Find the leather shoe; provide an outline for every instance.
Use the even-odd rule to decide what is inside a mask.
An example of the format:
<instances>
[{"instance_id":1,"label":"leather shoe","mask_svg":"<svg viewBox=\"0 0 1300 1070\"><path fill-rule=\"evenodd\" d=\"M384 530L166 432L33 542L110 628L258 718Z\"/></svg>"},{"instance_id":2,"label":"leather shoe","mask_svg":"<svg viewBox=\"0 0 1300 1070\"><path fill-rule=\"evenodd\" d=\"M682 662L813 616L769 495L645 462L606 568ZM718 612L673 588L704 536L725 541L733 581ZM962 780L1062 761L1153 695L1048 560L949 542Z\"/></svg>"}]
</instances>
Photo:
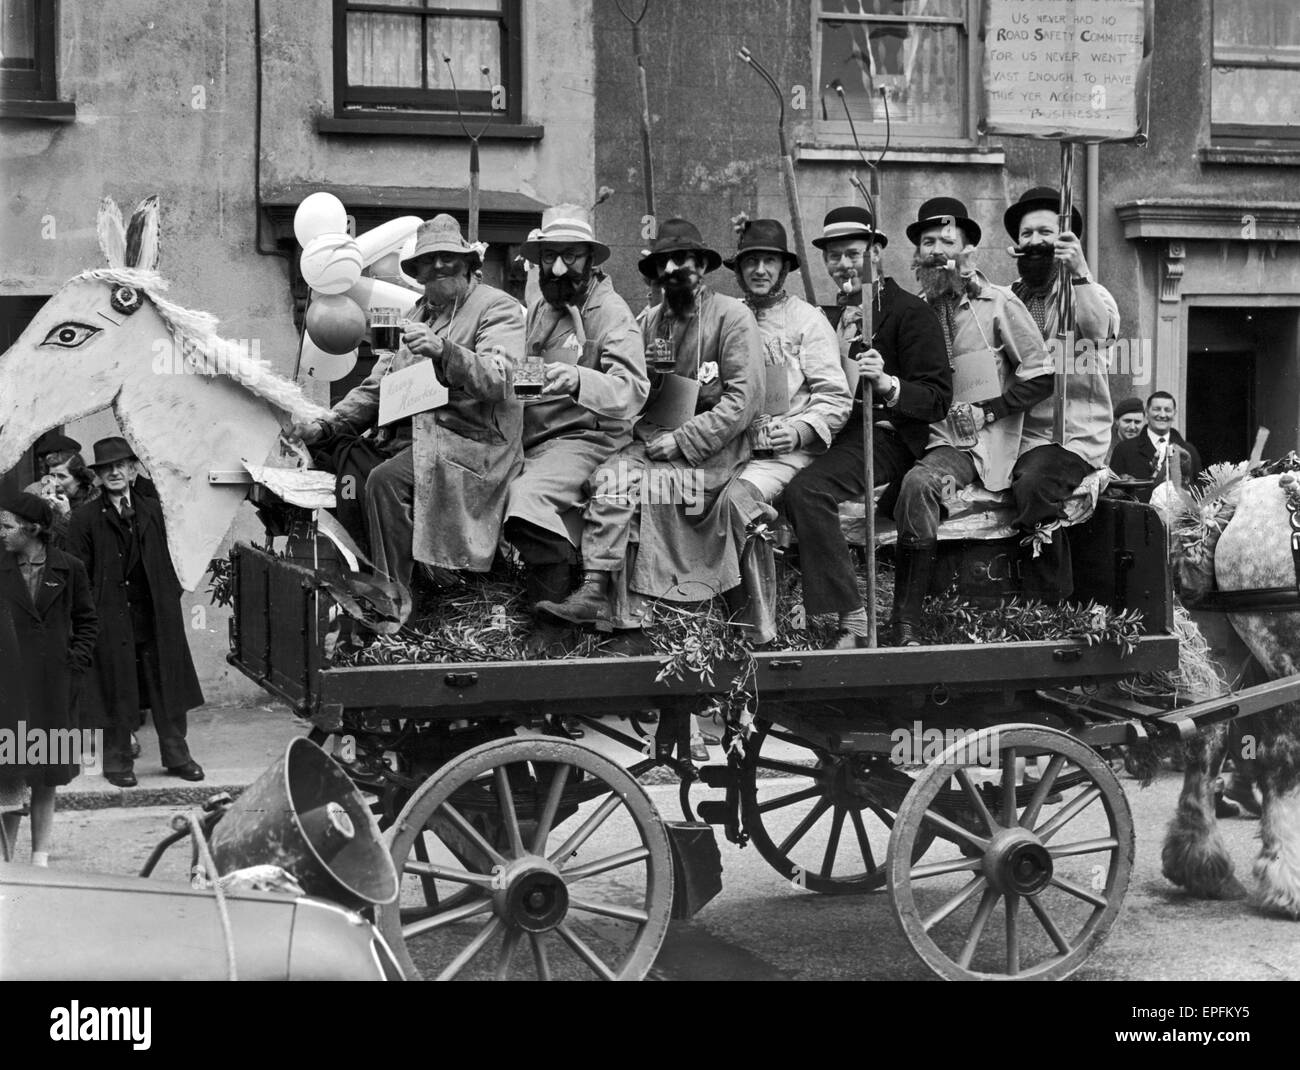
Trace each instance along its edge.
<instances>
[{"instance_id":1,"label":"leather shoe","mask_svg":"<svg viewBox=\"0 0 1300 1070\"><path fill-rule=\"evenodd\" d=\"M921 640L915 636L913 625L905 622L893 622L891 631L892 647L918 647L922 645Z\"/></svg>"},{"instance_id":2,"label":"leather shoe","mask_svg":"<svg viewBox=\"0 0 1300 1070\"><path fill-rule=\"evenodd\" d=\"M179 766L165 768L167 775L177 777L189 781L202 781L205 776L203 769L197 762L191 760Z\"/></svg>"},{"instance_id":3,"label":"leather shoe","mask_svg":"<svg viewBox=\"0 0 1300 1070\"><path fill-rule=\"evenodd\" d=\"M122 788L132 787L136 786L138 782L136 777L133 772L129 771L107 772L104 773L105 780L112 785Z\"/></svg>"}]
</instances>

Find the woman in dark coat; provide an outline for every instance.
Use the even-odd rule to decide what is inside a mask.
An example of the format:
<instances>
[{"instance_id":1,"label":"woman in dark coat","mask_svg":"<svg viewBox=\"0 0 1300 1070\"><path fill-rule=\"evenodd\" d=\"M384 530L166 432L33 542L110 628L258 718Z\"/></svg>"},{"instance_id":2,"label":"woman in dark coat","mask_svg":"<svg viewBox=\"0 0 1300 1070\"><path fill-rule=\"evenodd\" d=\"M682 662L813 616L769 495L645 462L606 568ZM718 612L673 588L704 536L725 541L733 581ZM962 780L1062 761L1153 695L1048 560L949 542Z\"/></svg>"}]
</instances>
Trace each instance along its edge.
<instances>
[{"instance_id":1,"label":"woman in dark coat","mask_svg":"<svg viewBox=\"0 0 1300 1070\"><path fill-rule=\"evenodd\" d=\"M46 758L58 758L58 738L79 727L75 706L82 680L92 658L98 625L87 574L83 564L49 544L53 513L47 501L25 492L0 503L0 629L8 635L0 641L0 674L6 696L16 695L19 701L0 703L0 726L11 731L25 757L32 731L45 732ZM69 783L80 771L76 765L46 763L0 767L0 777L10 784L21 779L32 791L32 864L47 865L49 840L53 822L55 787ZM18 824L15 814L5 815L5 835L12 845Z\"/></svg>"}]
</instances>

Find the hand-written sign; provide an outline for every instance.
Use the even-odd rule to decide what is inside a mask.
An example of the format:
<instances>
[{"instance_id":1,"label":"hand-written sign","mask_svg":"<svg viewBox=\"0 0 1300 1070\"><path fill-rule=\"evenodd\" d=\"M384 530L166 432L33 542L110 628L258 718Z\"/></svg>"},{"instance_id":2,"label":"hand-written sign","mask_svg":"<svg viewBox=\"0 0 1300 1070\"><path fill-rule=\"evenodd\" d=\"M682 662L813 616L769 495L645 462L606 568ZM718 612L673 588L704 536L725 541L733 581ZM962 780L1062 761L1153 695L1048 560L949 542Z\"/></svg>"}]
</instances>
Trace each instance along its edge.
<instances>
[{"instance_id":1,"label":"hand-written sign","mask_svg":"<svg viewBox=\"0 0 1300 1070\"><path fill-rule=\"evenodd\" d=\"M1145 132L1149 65L1148 0L986 0L984 30L984 107L982 125L987 133L1067 139L1124 140Z\"/></svg>"},{"instance_id":2,"label":"hand-written sign","mask_svg":"<svg viewBox=\"0 0 1300 1070\"><path fill-rule=\"evenodd\" d=\"M432 361L420 360L414 364L399 371L389 373L380 380L380 398L378 423L382 426L403 418L440 407L446 404L449 396L447 387L438 381Z\"/></svg>"}]
</instances>

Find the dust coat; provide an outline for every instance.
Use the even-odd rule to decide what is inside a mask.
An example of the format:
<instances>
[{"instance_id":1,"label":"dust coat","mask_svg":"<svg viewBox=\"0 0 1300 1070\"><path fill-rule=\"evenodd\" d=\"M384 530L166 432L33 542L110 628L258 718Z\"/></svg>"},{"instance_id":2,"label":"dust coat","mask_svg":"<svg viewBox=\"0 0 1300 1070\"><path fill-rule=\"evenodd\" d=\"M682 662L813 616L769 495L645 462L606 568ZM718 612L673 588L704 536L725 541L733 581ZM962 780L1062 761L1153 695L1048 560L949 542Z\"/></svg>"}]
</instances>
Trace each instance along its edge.
<instances>
[{"instance_id":1,"label":"dust coat","mask_svg":"<svg viewBox=\"0 0 1300 1070\"><path fill-rule=\"evenodd\" d=\"M0 550L0 633L0 664L0 729L17 730L17 722L23 719L28 729L69 730L78 728L77 699L93 655L99 626L86 571L80 561L50 546L36 602L32 598L14 554ZM67 784L77 773L75 765L49 765L42 767L23 767L24 778L30 783ZM11 696L20 696L24 701L11 701Z\"/></svg>"},{"instance_id":2,"label":"dust coat","mask_svg":"<svg viewBox=\"0 0 1300 1070\"><path fill-rule=\"evenodd\" d=\"M656 597L696 600L731 589L740 582L739 549L734 544L724 490L751 456L747 430L763 406L766 381L757 322L744 302L700 287L695 310L684 320L675 317L665 303L651 309L642 328L646 339L664 336L673 341L677 375L701 380L695 416L671 433L685 457L674 462L644 460L649 480L657 469L675 469L671 476L691 484L696 496L689 502L662 500L673 496L642 495L638 554L630 585L633 591ZM644 446L666 430L643 418L634 429L635 442L629 448L635 458L644 457Z\"/></svg>"},{"instance_id":3,"label":"dust coat","mask_svg":"<svg viewBox=\"0 0 1300 1070\"><path fill-rule=\"evenodd\" d=\"M74 510L69 526L67 550L85 565L100 626L91 670L81 700L82 722L87 726L109 728L124 724L133 731L139 725L141 704L137 677L135 640L125 581L132 562L124 549L124 523L107 495ZM204 700L187 641L187 623L181 607L182 589L171 563L159 501L133 494L131 500L135 513L138 552L149 583L158 656L159 690L171 713L184 712L203 704Z\"/></svg>"},{"instance_id":4,"label":"dust coat","mask_svg":"<svg viewBox=\"0 0 1300 1070\"><path fill-rule=\"evenodd\" d=\"M512 393L513 366L523 355L524 317L518 302L502 291L471 278L469 291L457 308L438 311L422 300L412 309L411 318L430 325L447 344L436 364L438 377L449 389L448 404L412 418L415 481L413 559L440 568L488 572L496 551L509 484L522 468L522 407ZM363 431L378 418L381 378L423 360L403 346L395 355L380 358L370 376L334 407L331 422L349 424L354 431Z\"/></svg>"},{"instance_id":5,"label":"dust coat","mask_svg":"<svg viewBox=\"0 0 1300 1070\"><path fill-rule=\"evenodd\" d=\"M580 314L586 342L578 341L569 314L539 299L528 312L526 336L530 353L535 347L547 360L578 364L579 388L577 395L530 399L524 402L523 421L524 470L510 486L506 518L517 518L564 537L576 548L581 540L581 515L574 510L586 502L585 484L594 470L608 457L631 442L633 424L649 392L642 335L632 312L603 273L596 271Z\"/></svg>"}]
</instances>

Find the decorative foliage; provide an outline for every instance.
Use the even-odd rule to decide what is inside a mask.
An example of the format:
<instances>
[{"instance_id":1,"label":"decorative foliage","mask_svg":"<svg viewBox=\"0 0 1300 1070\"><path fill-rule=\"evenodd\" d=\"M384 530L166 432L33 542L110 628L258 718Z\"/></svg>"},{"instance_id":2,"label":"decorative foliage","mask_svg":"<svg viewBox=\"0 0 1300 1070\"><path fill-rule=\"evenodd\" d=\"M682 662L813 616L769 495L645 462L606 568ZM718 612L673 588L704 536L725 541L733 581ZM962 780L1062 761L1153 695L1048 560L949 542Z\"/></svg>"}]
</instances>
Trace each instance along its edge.
<instances>
[{"instance_id":1,"label":"decorative foliage","mask_svg":"<svg viewBox=\"0 0 1300 1070\"><path fill-rule=\"evenodd\" d=\"M1179 499L1172 521L1172 530L1185 554L1194 560L1212 558L1214 547L1235 512L1242 487L1249 476L1249 462L1236 463L1220 463L1212 465L1202 473L1195 488L1187 495Z\"/></svg>"},{"instance_id":2,"label":"decorative foliage","mask_svg":"<svg viewBox=\"0 0 1300 1070\"><path fill-rule=\"evenodd\" d=\"M1179 642L1179 663L1176 671L1147 674L1117 682L1120 688L1136 698L1170 697L1177 703L1197 702L1227 694L1230 688L1220 669L1210 655L1209 645L1188 612L1176 598L1174 604L1174 630Z\"/></svg>"}]
</instances>

